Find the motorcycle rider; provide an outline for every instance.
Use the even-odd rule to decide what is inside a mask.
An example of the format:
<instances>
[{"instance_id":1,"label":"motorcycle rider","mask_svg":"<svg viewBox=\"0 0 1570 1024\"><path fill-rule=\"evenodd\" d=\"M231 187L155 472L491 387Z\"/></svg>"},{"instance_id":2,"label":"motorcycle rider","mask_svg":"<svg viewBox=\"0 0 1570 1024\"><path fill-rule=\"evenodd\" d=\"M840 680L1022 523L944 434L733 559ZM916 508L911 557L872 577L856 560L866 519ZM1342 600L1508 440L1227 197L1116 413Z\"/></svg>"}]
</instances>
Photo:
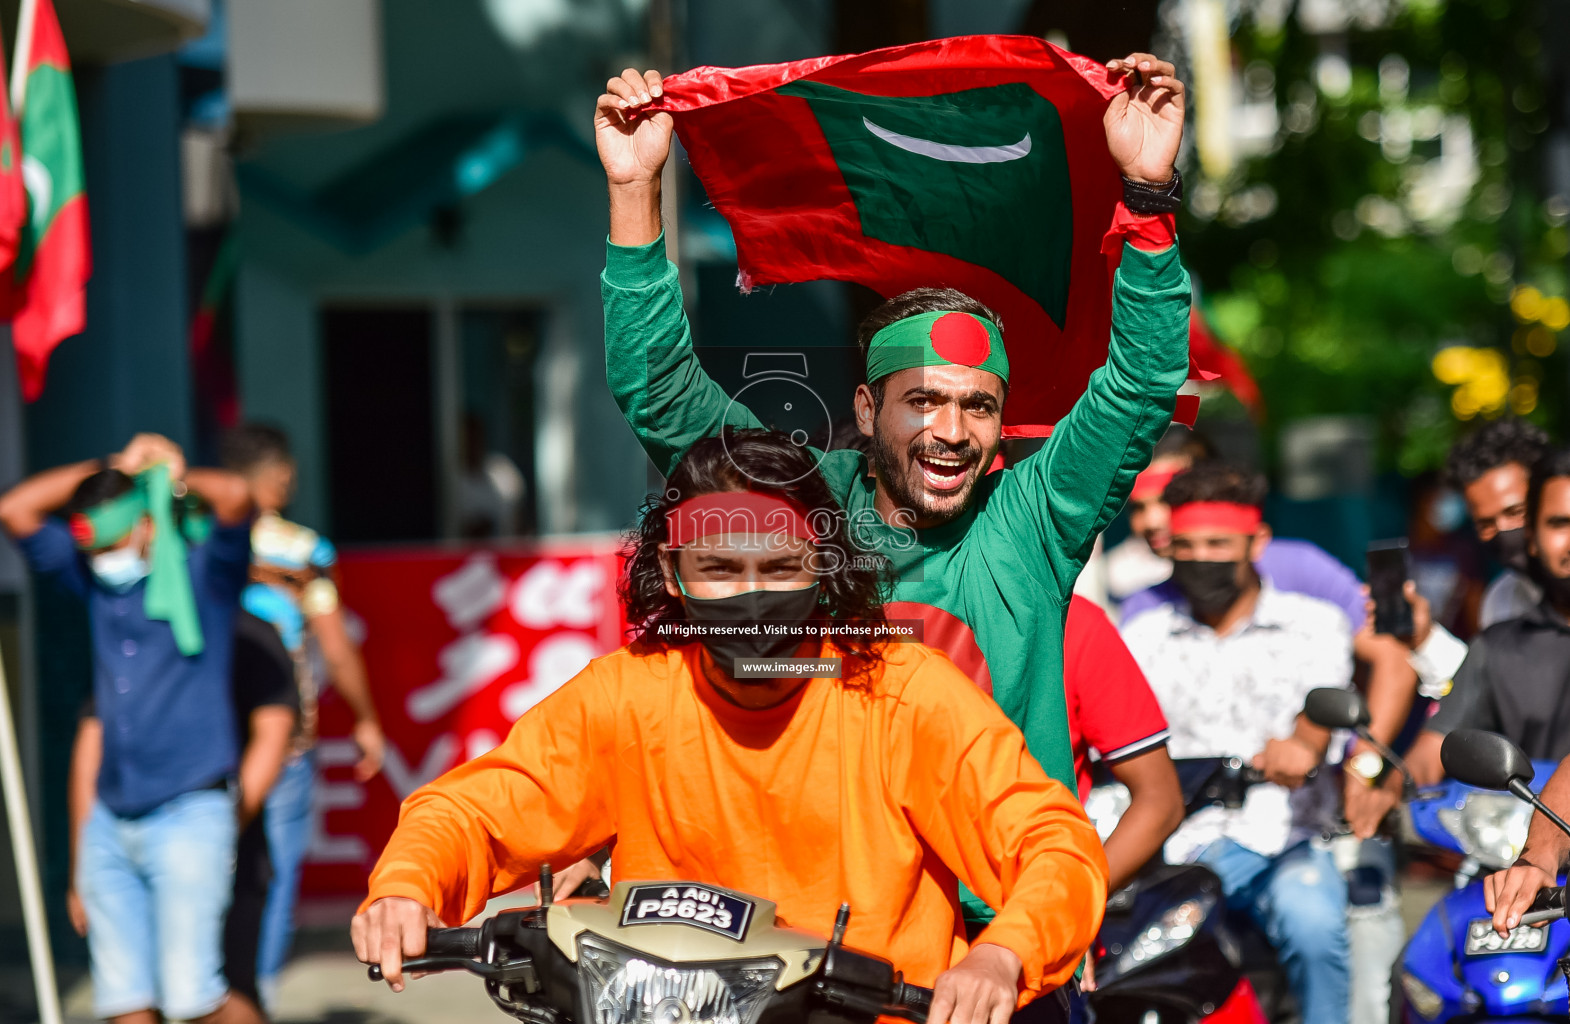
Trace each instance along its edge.
<instances>
[{"instance_id":1,"label":"motorcycle rider","mask_svg":"<svg viewBox=\"0 0 1570 1024\"><path fill-rule=\"evenodd\" d=\"M861 549L808 451L777 432L729 429L692 445L673 469L666 493L646 504L621 589L639 639L598 660L520 718L501 747L452 771L408 798L352 927L355 951L401 989L401 959L423 951L427 926L470 919L492 896L533 882L542 863L571 864L614 840L613 872L625 879L689 879L756 893L777 902L781 917L796 926L826 928L842 901L854 906L847 942L888 957L917 984L934 984L933 1024L1000 1024L1023 1002L1070 979L1102 919L1107 867L1097 837L1071 792L1047 776L1026 750L1022 734L944 655L917 643L879 643L866 632L883 621L884 564ZM959 914L957 879L1001 909L968 951ZM791 655L820 663L775 678L746 678L738 658L776 659ZM737 638L723 627L756 622L810 628L784 637ZM824 658L840 659L843 671L816 675Z\"/></svg>"},{"instance_id":2,"label":"motorcycle rider","mask_svg":"<svg viewBox=\"0 0 1570 1024\"><path fill-rule=\"evenodd\" d=\"M1490 626L1472 641L1450 689L1426 724L1419 743L1436 750L1447 733L1465 726L1501 733L1537 760L1559 760L1570 754L1570 701L1566 701L1566 673L1570 666L1570 506L1570 450L1552 450L1538 461L1529 479L1525 504L1528 524L1527 550L1534 563L1530 567L1544 594L1540 602L1524 615ZM1528 851L1544 842L1541 838L1535 843L1529 839Z\"/></svg>"},{"instance_id":3,"label":"motorcycle rider","mask_svg":"<svg viewBox=\"0 0 1570 1024\"><path fill-rule=\"evenodd\" d=\"M1200 463L1172 480L1164 493L1171 512L1174 597L1127 620L1122 633L1162 704L1170 729L1169 747L1174 758L1248 755L1272 784L1253 786L1240 809L1210 807L1191 816L1165 844L1170 862L1202 862L1219 876L1230 905L1255 917L1278 952L1305 1024L1343 1024L1349 1015L1349 970L1345 884L1328 850L1308 838L1320 831L1320 787L1304 787L1305 780L1324 757L1329 736L1300 715L1307 692L1317 687L1349 685L1352 642L1344 613L1331 603L1277 589L1253 567L1271 536L1261 517L1266 485L1261 476L1213 461Z\"/></svg>"},{"instance_id":4,"label":"motorcycle rider","mask_svg":"<svg viewBox=\"0 0 1570 1024\"><path fill-rule=\"evenodd\" d=\"M1570 474L1570 451L1558 450L1543 457L1531 474L1527 502L1527 521L1530 527L1529 551L1537 561L1536 576L1544 590L1544 600L1527 616L1489 628L1475 641L1456 679L1456 688L1442 703L1436 721L1454 698L1462 698L1480 722L1464 721L1468 727L1493 728L1525 748L1529 756L1558 758L1560 763L1540 794L1545 803L1563 816L1570 811L1570 751L1559 705L1570 660ZM1485 896L1496 930L1504 934L1516 926L1540 890L1557 884L1557 877L1570 868L1570 839L1540 814L1533 816L1526 842L1514 866L1485 879ZM1529 673L1518 685L1535 684L1531 718L1521 723L1516 713L1502 714L1495 690L1511 683L1502 673L1512 670ZM1475 673L1487 682L1480 693L1465 685L1474 682L1473 653L1485 658L1486 675ZM1503 644L1524 639L1532 645L1527 651L1510 650Z\"/></svg>"}]
</instances>

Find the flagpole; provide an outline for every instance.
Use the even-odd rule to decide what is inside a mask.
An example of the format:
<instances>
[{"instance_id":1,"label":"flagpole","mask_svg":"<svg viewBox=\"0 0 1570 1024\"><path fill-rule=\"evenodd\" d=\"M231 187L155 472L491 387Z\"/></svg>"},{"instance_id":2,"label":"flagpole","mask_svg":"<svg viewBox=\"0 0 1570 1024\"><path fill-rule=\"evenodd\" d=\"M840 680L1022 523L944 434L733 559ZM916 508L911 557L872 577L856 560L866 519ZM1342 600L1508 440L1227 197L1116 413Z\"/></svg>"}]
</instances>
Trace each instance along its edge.
<instances>
[{"instance_id":1,"label":"flagpole","mask_svg":"<svg viewBox=\"0 0 1570 1024\"><path fill-rule=\"evenodd\" d=\"M21 0L15 48L10 73L10 102L13 116L19 118L25 99L25 91L36 10L37 0Z\"/></svg>"},{"instance_id":2,"label":"flagpole","mask_svg":"<svg viewBox=\"0 0 1570 1024\"><path fill-rule=\"evenodd\" d=\"M3 660L0 658L0 778L15 861L28 945L37 997L40 1024L62 1024L62 1020L35 848Z\"/></svg>"}]
</instances>

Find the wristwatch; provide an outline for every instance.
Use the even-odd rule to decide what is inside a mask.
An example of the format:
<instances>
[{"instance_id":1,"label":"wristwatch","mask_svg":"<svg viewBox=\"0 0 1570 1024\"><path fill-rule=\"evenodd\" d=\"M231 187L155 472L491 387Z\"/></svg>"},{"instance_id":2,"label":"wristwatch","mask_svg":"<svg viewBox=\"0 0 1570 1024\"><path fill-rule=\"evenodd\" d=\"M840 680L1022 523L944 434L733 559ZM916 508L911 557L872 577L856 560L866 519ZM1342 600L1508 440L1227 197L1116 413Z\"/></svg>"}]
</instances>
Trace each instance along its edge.
<instances>
[{"instance_id":1,"label":"wristwatch","mask_svg":"<svg viewBox=\"0 0 1570 1024\"><path fill-rule=\"evenodd\" d=\"M1353 775L1361 779L1369 786L1374 786L1384 772L1384 759L1376 751L1366 750L1348 759L1345 764L1346 770Z\"/></svg>"}]
</instances>

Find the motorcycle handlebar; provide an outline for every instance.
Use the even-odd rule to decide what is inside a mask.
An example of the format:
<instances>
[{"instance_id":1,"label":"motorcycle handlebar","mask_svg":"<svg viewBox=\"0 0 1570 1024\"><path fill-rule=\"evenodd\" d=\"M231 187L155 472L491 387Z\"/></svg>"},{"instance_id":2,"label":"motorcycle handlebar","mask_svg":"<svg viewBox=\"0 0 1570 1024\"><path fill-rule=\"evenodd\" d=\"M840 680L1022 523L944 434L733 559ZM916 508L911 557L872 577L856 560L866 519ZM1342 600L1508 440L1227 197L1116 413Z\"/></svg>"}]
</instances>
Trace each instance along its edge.
<instances>
[{"instance_id":1,"label":"motorcycle handlebar","mask_svg":"<svg viewBox=\"0 0 1570 1024\"><path fill-rule=\"evenodd\" d=\"M413 973L430 973L459 969L473 971L481 965L474 959L480 955L481 930L477 928L427 928L426 949L422 956L403 961L403 971ZM370 964L367 973L371 982L384 980L380 964Z\"/></svg>"},{"instance_id":2,"label":"motorcycle handlebar","mask_svg":"<svg viewBox=\"0 0 1570 1024\"><path fill-rule=\"evenodd\" d=\"M1541 890L1533 902L1528 912L1521 917L1521 925L1533 925L1560 919L1566 917L1566 886L1557 886Z\"/></svg>"},{"instance_id":3,"label":"motorcycle handlebar","mask_svg":"<svg viewBox=\"0 0 1570 1024\"><path fill-rule=\"evenodd\" d=\"M919 1013L921 1021L925 1021L927 1015L930 1010L933 993L933 989L903 983L895 994L897 1004Z\"/></svg>"},{"instance_id":4,"label":"motorcycle handlebar","mask_svg":"<svg viewBox=\"0 0 1570 1024\"><path fill-rule=\"evenodd\" d=\"M427 930L426 950L424 956L429 957L455 957L472 958L480 955L481 930L477 928L455 927L457 928L432 928Z\"/></svg>"}]
</instances>

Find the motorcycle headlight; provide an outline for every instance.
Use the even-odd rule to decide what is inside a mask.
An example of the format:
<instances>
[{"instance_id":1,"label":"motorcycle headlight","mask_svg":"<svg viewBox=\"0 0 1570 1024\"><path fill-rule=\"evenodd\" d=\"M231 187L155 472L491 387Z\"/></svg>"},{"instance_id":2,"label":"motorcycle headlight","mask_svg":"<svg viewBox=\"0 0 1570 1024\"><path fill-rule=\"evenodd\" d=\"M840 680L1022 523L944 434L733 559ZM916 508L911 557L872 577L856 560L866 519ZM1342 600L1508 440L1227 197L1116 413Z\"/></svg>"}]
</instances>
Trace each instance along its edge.
<instances>
[{"instance_id":1,"label":"motorcycle headlight","mask_svg":"<svg viewBox=\"0 0 1570 1024\"><path fill-rule=\"evenodd\" d=\"M1444 808L1437 812L1441 823L1459 843L1465 853L1489 864L1502 867L1514 862L1525 843L1532 813L1532 807L1509 794L1476 792L1467 794L1460 809Z\"/></svg>"},{"instance_id":2,"label":"motorcycle headlight","mask_svg":"<svg viewBox=\"0 0 1570 1024\"><path fill-rule=\"evenodd\" d=\"M1442 998L1409 972L1403 971L1401 975L1402 988L1408 1002L1420 1016L1431 1019L1437 1016L1443 1008Z\"/></svg>"},{"instance_id":3,"label":"motorcycle headlight","mask_svg":"<svg viewBox=\"0 0 1570 1024\"><path fill-rule=\"evenodd\" d=\"M1120 977L1138 967L1185 945L1199 930L1216 901L1214 895L1202 895L1172 907L1137 936L1120 955L1115 968Z\"/></svg>"},{"instance_id":4,"label":"motorcycle headlight","mask_svg":"<svg viewBox=\"0 0 1570 1024\"><path fill-rule=\"evenodd\" d=\"M690 967L677 966L626 949L586 933L578 941L580 975L585 989L590 1024L754 1024L772 993L782 964L775 958L728 962Z\"/></svg>"}]
</instances>

